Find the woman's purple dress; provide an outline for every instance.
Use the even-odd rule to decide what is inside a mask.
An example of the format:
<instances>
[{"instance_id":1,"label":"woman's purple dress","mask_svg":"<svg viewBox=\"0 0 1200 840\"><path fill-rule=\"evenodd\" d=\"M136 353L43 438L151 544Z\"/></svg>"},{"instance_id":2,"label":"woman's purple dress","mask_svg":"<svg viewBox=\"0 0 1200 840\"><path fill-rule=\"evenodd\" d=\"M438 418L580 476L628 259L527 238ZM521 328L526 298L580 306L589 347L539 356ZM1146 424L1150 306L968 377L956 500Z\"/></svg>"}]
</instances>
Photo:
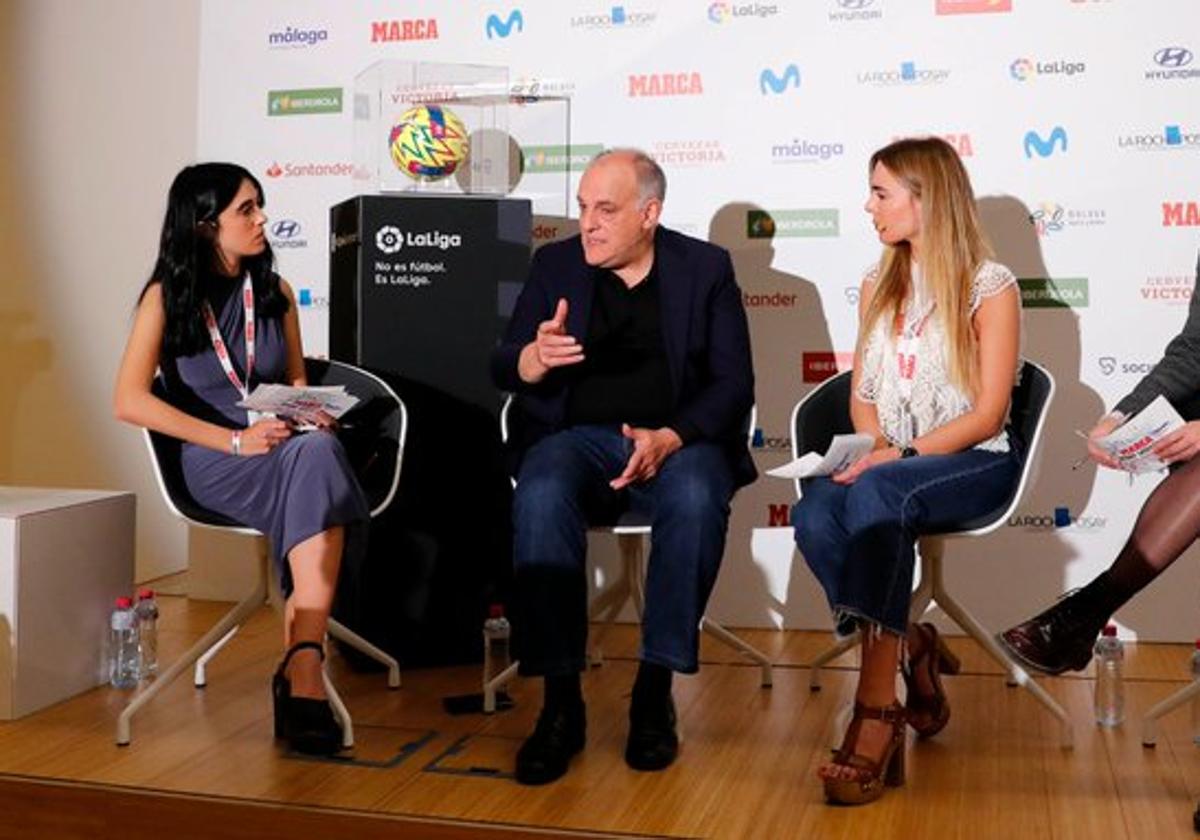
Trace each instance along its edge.
<instances>
[{"instance_id":1,"label":"woman's purple dress","mask_svg":"<svg viewBox=\"0 0 1200 840\"><path fill-rule=\"evenodd\" d=\"M293 546L330 527L367 522L370 509L339 441L333 434L324 432L297 433L265 455L241 457L185 442L182 449L182 469L188 489L197 503L260 531L269 538L274 562L285 593L291 590L290 570L284 561ZM168 397L173 405L204 420L235 430L247 427L247 411L235 405L242 398L224 372L212 347L195 355L165 360L162 366ZM207 293L236 372L245 383L244 312L240 279L212 278ZM256 357L249 390L261 383L286 381L286 347L281 318L267 319L256 312Z\"/></svg>"}]
</instances>

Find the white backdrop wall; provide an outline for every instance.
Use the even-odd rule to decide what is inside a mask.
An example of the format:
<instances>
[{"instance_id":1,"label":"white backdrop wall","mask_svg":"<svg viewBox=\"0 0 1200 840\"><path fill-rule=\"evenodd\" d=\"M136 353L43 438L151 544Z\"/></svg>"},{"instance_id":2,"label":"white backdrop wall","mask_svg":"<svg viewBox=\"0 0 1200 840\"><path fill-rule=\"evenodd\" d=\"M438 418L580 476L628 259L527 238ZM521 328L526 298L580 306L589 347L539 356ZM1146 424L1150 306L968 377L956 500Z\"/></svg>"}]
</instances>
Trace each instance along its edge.
<instances>
[{"instance_id":1,"label":"white backdrop wall","mask_svg":"<svg viewBox=\"0 0 1200 840\"><path fill-rule=\"evenodd\" d=\"M668 175L665 224L731 250L751 321L760 423L756 459L761 469L786 460L790 407L823 375L846 362L854 343L857 281L880 250L866 213L866 161L873 150L899 136L933 133L954 142L971 174L998 257L1025 281L1025 352L1049 368L1059 382L1038 478L1017 516L993 537L949 547L950 583L987 624L998 628L1098 573L1118 550L1156 477L1135 480L1070 466L1083 452L1076 435L1134 384L1182 323L1192 291L1200 216L1200 10L1194 0L814 0L769 3L651 0L616 5L600 2L333 2L205 0L202 8L198 156L243 162L264 180L281 271L300 292L306 349L321 354L327 346L328 207L354 194L351 95L356 74L380 59L505 65L514 84L572 95L571 140L575 147L636 145L658 157ZM827 610L784 525L792 485L766 478L739 493L712 613L733 625L828 627ZM1149 639L1191 639L1200 629L1194 557L1188 557L1118 617L1127 634ZM278 92L322 89L323 114L268 106ZM775 220L774 238L753 236L761 210Z\"/></svg>"}]
</instances>

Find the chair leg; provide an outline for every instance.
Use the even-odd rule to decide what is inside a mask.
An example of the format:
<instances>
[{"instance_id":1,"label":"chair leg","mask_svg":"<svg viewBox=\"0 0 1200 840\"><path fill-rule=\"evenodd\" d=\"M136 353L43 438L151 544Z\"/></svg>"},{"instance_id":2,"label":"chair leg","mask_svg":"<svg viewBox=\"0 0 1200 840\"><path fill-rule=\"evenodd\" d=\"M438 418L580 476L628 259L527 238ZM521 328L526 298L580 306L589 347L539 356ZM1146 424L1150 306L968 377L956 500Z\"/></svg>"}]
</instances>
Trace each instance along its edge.
<instances>
[{"instance_id":1,"label":"chair leg","mask_svg":"<svg viewBox=\"0 0 1200 840\"><path fill-rule=\"evenodd\" d=\"M327 672L323 666L322 671L322 677L326 693L334 715L342 729L342 749L348 749L354 746L353 724L351 717Z\"/></svg>"},{"instance_id":2,"label":"chair leg","mask_svg":"<svg viewBox=\"0 0 1200 840\"><path fill-rule=\"evenodd\" d=\"M206 688L206 668L209 661L217 655L239 630L239 626L234 626L195 662L193 683L196 688Z\"/></svg>"},{"instance_id":3,"label":"chair leg","mask_svg":"<svg viewBox=\"0 0 1200 840\"><path fill-rule=\"evenodd\" d=\"M837 641L830 647L816 657L810 665L810 691L819 691L821 687L821 668L861 643L861 635L857 630L855 632Z\"/></svg>"},{"instance_id":4,"label":"chair leg","mask_svg":"<svg viewBox=\"0 0 1200 840\"><path fill-rule=\"evenodd\" d=\"M182 673L191 667L233 629L241 625L251 615L262 606L266 598L266 578L261 578L252 593L237 604L213 627L178 659L167 668L152 682L142 687L121 712L118 718L116 730L116 744L126 747L131 741L131 723L133 715L169 685Z\"/></svg>"},{"instance_id":5,"label":"chair leg","mask_svg":"<svg viewBox=\"0 0 1200 840\"><path fill-rule=\"evenodd\" d=\"M703 616L700 623L700 628L703 632L707 632L728 646L738 651L752 661L758 663L761 669L761 686L767 688L772 687L773 683L772 663L766 655L724 627L719 623Z\"/></svg>"},{"instance_id":6,"label":"chair leg","mask_svg":"<svg viewBox=\"0 0 1200 840\"><path fill-rule=\"evenodd\" d=\"M1173 693L1147 711L1143 717L1142 744L1146 747L1154 747L1156 743L1157 729L1157 721L1162 717L1200 694L1200 679L1194 681L1189 685Z\"/></svg>"},{"instance_id":7,"label":"chair leg","mask_svg":"<svg viewBox=\"0 0 1200 840\"><path fill-rule=\"evenodd\" d=\"M490 680L485 680L483 684L483 712L490 715L496 711L496 693L515 678L519 665L518 661L513 663Z\"/></svg>"},{"instance_id":8,"label":"chair leg","mask_svg":"<svg viewBox=\"0 0 1200 840\"><path fill-rule=\"evenodd\" d=\"M932 551L922 557L923 566L929 573L933 590L933 599L946 614L1004 668L1016 683L1027 690L1049 711L1061 722L1061 745L1065 748L1071 748L1074 742L1072 725L1067 711L1017 663L1012 660L987 630L946 591L943 578L942 555L940 551Z\"/></svg>"},{"instance_id":9,"label":"chair leg","mask_svg":"<svg viewBox=\"0 0 1200 840\"><path fill-rule=\"evenodd\" d=\"M600 625L593 634L588 653L588 662L593 668L603 664L602 641L609 627L613 623L627 599L633 598L636 614L641 617L644 600L641 570L642 536L633 534L618 534L618 540L621 556L621 570L616 580L602 591L589 606L589 620Z\"/></svg>"},{"instance_id":10,"label":"chair leg","mask_svg":"<svg viewBox=\"0 0 1200 840\"><path fill-rule=\"evenodd\" d=\"M388 686L391 690L401 687L401 680L399 664L395 658L365 639L336 620L331 618L328 622L327 629L329 635L388 668Z\"/></svg>"}]
</instances>

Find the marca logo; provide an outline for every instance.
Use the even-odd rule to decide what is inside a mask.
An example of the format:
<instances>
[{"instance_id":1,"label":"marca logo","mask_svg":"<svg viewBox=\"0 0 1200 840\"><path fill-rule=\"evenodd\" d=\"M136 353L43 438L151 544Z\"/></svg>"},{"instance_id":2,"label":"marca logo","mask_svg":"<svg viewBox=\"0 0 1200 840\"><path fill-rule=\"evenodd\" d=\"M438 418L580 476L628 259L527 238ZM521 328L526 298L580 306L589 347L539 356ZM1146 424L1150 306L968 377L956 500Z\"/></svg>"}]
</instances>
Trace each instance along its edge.
<instances>
[{"instance_id":1,"label":"marca logo","mask_svg":"<svg viewBox=\"0 0 1200 840\"><path fill-rule=\"evenodd\" d=\"M736 18L761 18L772 17L780 12L774 4L714 2L708 6L707 17L713 23L723 23Z\"/></svg>"},{"instance_id":2,"label":"marca logo","mask_svg":"<svg viewBox=\"0 0 1200 840\"><path fill-rule=\"evenodd\" d=\"M355 170L353 163L293 163L289 162L281 165L276 161L264 171L269 178L292 177L352 176Z\"/></svg>"},{"instance_id":3,"label":"marca logo","mask_svg":"<svg viewBox=\"0 0 1200 840\"><path fill-rule=\"evenodd\" d=\"M878 87L922 85L940 84L948 80L951 70L943 68L928 69L918 67L914 61L905 61L900 64L898 70L878 70L862 71L858 73L857 79L860 84L868 84Z\"/></svg>"},{"instance_id":4,"label":"marca logo","mask_svg":"<svg viewBox=\"0 0 1200 840\"><path fill-rule=\"evenodd\" d=\"M876 20L882 18L883 14L882 9L872 8L877 0L833 0L833 5L837 7L829 12L829 20L839 22L849 21Z\"/></svg>"},{"instance_id":5,"label":"marca logo","mask_svg":"<svg viewBox=\"0 0 1200 840\"><path fill-rule=\"evenodd\" d=\"M1185 202L1162 202L1162 226L1166 227L1183 226L1200 226L1200 202L1189 201Z\"/></svg>"},{"instance_id":6,"label":"marca logo","mask_svg":"<svg viewBox=\"0 0 1200 840\"><path fill-rule=\"evenodd\" d=\"M777 237L837 237L839 233L839 211L835 208L819 208L815 209L751 210L747 211L746 235L748 239L767 239Z\"/></svg>"},{"instance_id":7,"label":"marca logo","mask_svg":"<svg viewBox=\"0 0 1200 840\"><path fill-rule=\"evenodd\" d=\"M1069 77L1086 72L1086 64L1081 61L1069 61L1063 60L1043 61L1020 58L1013 61L1009 66L1010 77L1019 81L1027 81L1037 76L1052 75L1061 75Z\"/></svg>"},{"instance_id":8,"label":"marca logo","mask_svg":"<svg viewBox=\"0 0 1200 840\"><path fill-rule=\"evenodd\" d=\"M1200 148L1200 133L1187 131L1177 124L1165 125L1162 133L1150 132L1142 132L1118 137L1118 147L1134 151L1195 151Z\"/></svg>"},{"instance_id":9,"label":"marca logo","mask_svg":"<svg viewBox=\"0 0 1200 840\"><path fill-rule=\"evenodd\" d=\"M764 95L771 93L778 94L783 93L788 87L799 88L801 81L800 72L797 66L793 63L784 68L782 74L777 76L771 68L766 68L761 71L759 81L760 92Z\"/></svg>"},{"instance_id":10,"label":"marca logo","mask_svg":"<svg viewBox=\"0 0 1200 840\"><path fill-rule=\"evenodd\" d=\"M272 49L293 49L311 47L328 40L328 30L322 29L303 29L288 26L283 30L268 33L268 47Z\"/></svg>"},{"instance_id":11,"label":"marca logo","mask_svg":"<svg viewBox=\"0 0 1200 840\"><path fill-rule=\"evenodd\" d=\"M1088 306L1089 295L1087 278L1022 278L1018 280L1021 291L1022 303L1025 308L1082 308Z\"/></svg>"},{"instance_id":12,"label":"marca logo","mask_svg":"<svg viewBox=\"0 0 1200 840\"><path fill-rule=\"evenodd\" d=\"M768 504L767 517L767 527L791 527L790 517L791 505L787 503L782 504Z\"/></svg>"},{"instance_id":13,"label":"marca logo","mask_svg":"<svg viewBox=\"0 0 1200 840\"><path fill-rule=\"evenodd\" d=\"M1195 57L1192 51L1186 48L1178 46L1162 47L1154 53L1153 58L1156 67L1145 71L1144 78L1151 81L1192 80L1200 78L1200 67L1191 66Z\"/></svg>"},{"instance_id":14,"label":"marca logo","mask_svg":"<svg viewBox=\"0 0 1200 840\"><path fill-rule=\"evenodd\" d=\"M518 9L509 12L508 16L502 20L499 15L493 13L488 16L485 26L486 35L488 39L499 38L507 38L514 29L519 33L523 33L524 20L522 12Z\"/></svg>"},{"instance_id":15,"label":"marca logo","mask_svg":"<svg viewBox=\"0 0 1200 840\"><path fill-rule=\"evenodd\" d=\"M629 75L628 80L628 97L650 97L688 95L703 95L703 86L701 74L697 72L679 72L677 73L660 73Z\"/></svg>"},{"instance_id":16,"label":"marca logo","mask_svg":"<svg viewBox=\"0 0 1200 840\"><path fill-rule=\"evenodd\" d=\"M941 15L979 13L1002 13L1011 11L1011 0L936 0L936 14Z\"/></svg>"},{"instance_id":17,"label":"marca logo","mask_svg":"<svg viewBox=\"0 0 1200 840\"><path fill-rule=\"evenodd\" d=\"M1047 157L1053 154L1057 147L1061 146L1062 151L1066 153L1068 146L1068 140L1066 130L1061 126L1055 126L1046 139L1035 131L1031 130L1026 133L1023 142L1025 158L1032 158L1034 153L1041 157Z\"/></svg>"},{"instance_id":18,"label":"marca logo","mask_svg":"<svg viewBox=\"0 0 1200 840\"><path fill-rule=\"evenodd\" d=\"M1128 362L1121 362L1114 356L1102 356L1097 359L1099 369L1104 376L1110 376L1116 373L1143 376L1151 371L1156 363L1150 361Z\"/></svg>"},{"instance_id":19,"label":"marca logo","mask_svg":"<svg viewBox=\"0 0 1200 840\"><path fill-rule=\"evenodd\" d=\"M271 247L278 249L282 248L293 249L307 247L307 240L301 236L302 230L301 224L297 221L289 219L284 219L273 222L269 229Z\"/></svg>"},{"instance_id":20,"label":"marca logo","mask_svg":"<svg viewBox=\"0 0 1200 840\"><path fill-rule=\"evenodd\" d=\"M593 158L603 150L603 144L573 144L571 145L538 145L522 147L524 166L523 171L527 173L574 172L582 172Z\"/></svg>"},{"instance_id":21,"label":"marca logo","mask_svg":"<svg viewBox=\"0 0 1200 840\"><path fill-rule=\"evenodd\" d=\"M944 133L930 132L931 135L936 136L953 146L959 155L964 158L973 156L973 145L970 133ZM893 141L904 139L904 135L896 135L892 137Z\"/></svg>"},{"instance_id":22,"label":"marca logo","mask_svg":"<svg viewBox=\"0 0 1200 840\"><path fill-rule=\"evenodd\" d=\"M1070 228L1102 226L1106 224L1106 211L1102 209L1089 209L1067 208L1055 202L1042 201L1029 215L1029 220L1034 226L1039 237L1046 237Z\"/></svg>"},{"instance_id":23,"label":"marca logo","mask_svg":"<svg viewBox=\"0 0 1200 840\"><path fill-rule=\"evenodd\" d=\"M1159 303L1170 306L1188 304L1193 296L1195 277L1188 275L1162 275L1148 277L1139 291L1142 300Z\"/></svg>"},{"instance_id":24,"label":"marca logo","mask_svg":"<svg viewBox=\"0 0 1200 840\"><path fill-rule=\"evenodd\" d=\"M854 360L854 352L838 352L817 351L802 353L802 381L808 383L816 383L824 381L841 372L852 369Z\"/></svg>"},{"instance_id":25,"label":"marca logo","mask_svg":"<svg viewBox=\"0 0 1200 840\"><path fill-rule=\"evenodd\" d=\"M696 166L726 163L726 158L720 140L677 140L656 142L649 152L650 156L662 166Z\"/></svg>"},{"instance_id":26,"label":"marca logo","mask_svg":"<svg viewBox=\"0 0 1200 840\"><path fill-rule=\"evenodd\" d=\"M268 91L268 116L278 116L335 113L341 113L343 105L343 88L311 88L310 89L276 90Z\"/></svg>"},{"instance_id":27,"label":"marca logo","mask_svg":"<svg viewBox=\"0 0 1200 840\"><path fill-rule=\"evenodd\" d=\"M791 439L787 436L768 436L761 427L755 428L751 437L751 448L758 449L780 451L791 451Z\"/></svg>"},{"instance_id":28,"label":"marca logo","mask_svg":"<svg viewBox=\"0 0 1200 840\"><path fill-rule=\"evenodd\" d=\"M794 138L790 143L771 145L771 159L773 163L811 163L824 162L834 157L841 157L844 153L844 145L839 142L812 141L807 139Z\"/></svg>"},{"instance_id":29,"label":"marca logo","mask_svg":"<svg viewBox=\"0 0 1200 840\"><path fill-rule=\"evenodd\" d=\"M1011 517L1007 522L1008 527L1015 527L1031 531L1044 531L1060 529L1068 529L1076 531L1093 532L1103 529L1106 524L1106 518L1097 516L1073 516L1067 506L1055 507L1051 515L1025 514L1018 514Z\"/></svg>"},{"instance_id":30,"label":"marca logo","mask_svg":"<svg viewBox=\"0 0 1200 840\"><path fill-rule=\"evenodd\" d=\"M371 22L371 43L439 39L437 18L424 18L422 19L397 19Z\"/></svg>"},{"instance_id":31,"label":"marca logo","mask_svg":"<svg viewBox=\"0 0 1200 840\"><path fill-rule=\"evenodd\" d=\"M768 293L753 293L742 291L743 305L748 308L785 309L795 307L798 303L798 294L779 291Z\"/></svg>"},{"instance_id":32,"label":"marca logo","mask_svg":"<svg viewBox=\"0 0 1200 840\"><path fill-rule=\"evenodd\" d=\"M649 12L631 11L622 5L611 6L609 13L594 13L572 16L570 24L572 28L602 29L623 28L630 28L646 26L654 22L657 16L656 12Z\"/></svg>"}]
</instances>

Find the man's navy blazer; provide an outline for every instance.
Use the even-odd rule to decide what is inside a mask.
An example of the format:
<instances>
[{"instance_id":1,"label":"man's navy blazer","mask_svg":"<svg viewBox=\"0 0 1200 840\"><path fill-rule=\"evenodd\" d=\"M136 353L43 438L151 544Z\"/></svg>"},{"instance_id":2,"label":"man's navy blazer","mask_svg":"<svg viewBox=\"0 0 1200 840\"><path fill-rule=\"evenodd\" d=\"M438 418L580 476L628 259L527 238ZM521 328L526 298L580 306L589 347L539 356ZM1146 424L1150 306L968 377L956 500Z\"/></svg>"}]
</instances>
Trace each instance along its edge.
<instances>
[{"instance_id":1,"label":"man's navy blazer","mask_svg":"<svg viewBox=\"0 0 1200 840\"><path fill-rule=\"evenodd\" d=\"M727 250L661 227L655 232L654 257L660 292L661 332L670 375L675 419L698 433L695 439L711 441L723 446L738 486L752 482L757 474L747 448L745 423L754 401L752 360L746 314ZM571 367L552 369L542 381L532 386L519 378L517 365L521 350L535 338L539 323L552 318L559 298L568 300L567 332L585 345L598 270L586 264L579 235L544 246L535 253L528 279L516 303L505 337L492 354L492 375L499 388L515 393L520 416L509 439L518 455L542 437L564 427Z\"/></svg>"}]
</instances>

